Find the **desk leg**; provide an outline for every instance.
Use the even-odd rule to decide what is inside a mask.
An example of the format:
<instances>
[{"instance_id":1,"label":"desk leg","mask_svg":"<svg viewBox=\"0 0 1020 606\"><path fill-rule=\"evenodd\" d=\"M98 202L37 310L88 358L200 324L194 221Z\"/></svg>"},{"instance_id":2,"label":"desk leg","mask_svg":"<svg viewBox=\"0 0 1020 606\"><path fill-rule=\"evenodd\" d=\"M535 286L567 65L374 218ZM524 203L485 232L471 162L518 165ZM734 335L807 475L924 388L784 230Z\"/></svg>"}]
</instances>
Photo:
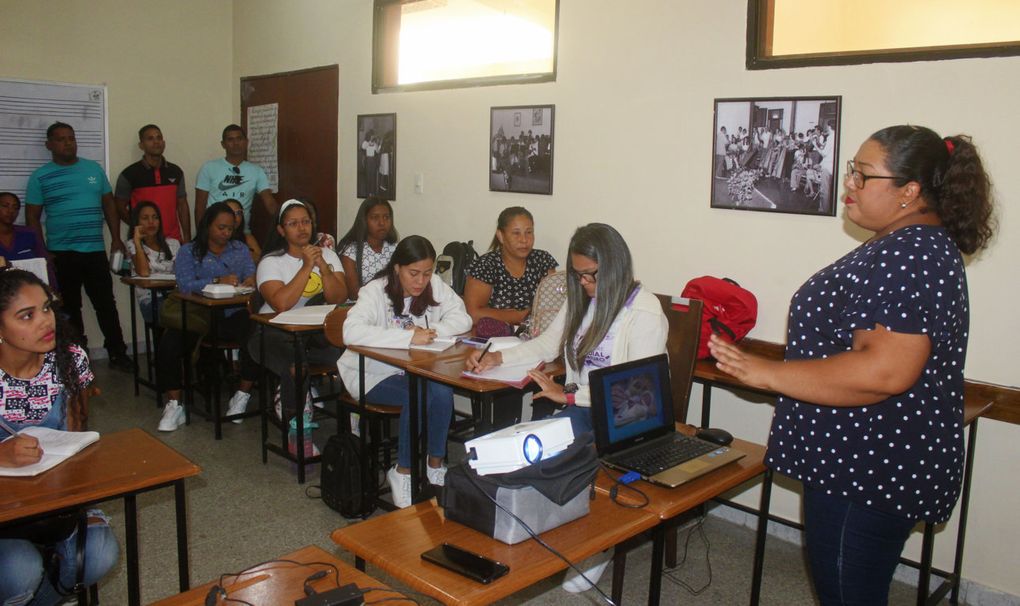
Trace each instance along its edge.
<instances>
[{"instance_id":1,"label":"desk leg","mask_svg":"<svg viewBox=\"0 0 1020 606\"><path fill-rule=\"evenodd\" d=\"M134 364L133 379L135 396L139 396L139 362L137 334L136 303L136 290L134 284L130 285L129 301L131 321L131 339Z\"/></svg>"},{"instance_id":2,"label":"desk leg","mask_svg":"<svg viewBox=\"0 0 1020 606\"><path fill-rule=\"evenodd\" d=\"M295 453L296 457L298 481L300 485L305 482L304 417L305 392L303 394L304 370L303 350L298 334L293 333L295 363L294 374L296 417Z\"/></svg>"},{"instance_id":3,"label":"desk leg","mask_svg":"<svg viewBox=\"0 0 1020 606\"><path fill-rule=\"evenodd\" d=\"M760 501L753 568L750 601L751 606L757 606L759 602L762 580L765 545L770 506L770 500L773 476L773 471L769 469L765 471Z\"/></svg>"},{"instance_id":4,"label":"desk leg","mask_svg":"<svg viewBox=\"0 0 1020 606\"><path fill-rule=\"evenodd\" d=\"M954 561L952 588L950 599L950 604L958 604L962 569L962 565L969 506L969 498L971 485L974 454L977 436L977 425L978 421L976 417L970 425L965 460L965 466L960 504L960 516Z\"/></svg>"},{"instance_id":5,"label":"desk leg","mask_svg":"<svg viewBox=\"0 0 1020 606\"><path fill-rule=\"evenodd\" d=\"M176 518L177 542L179 577L179 586L180 592L185 592L190 588L188 542L186 506L184 484L184 480L179 480L174 483Z\"/></svg>"},{"instance_id":6,"label":"desk leg","mask_svg":"<svg viewBox=\"0 0 1020 606\"><path fill-rule=\"evenodd\" d=\"M927 602L929 591L932 563L933 555L934 533L934 525L926 522L923 526L922 548L918 583L917 598L916 603L920 606L924 606Z\"/></svg>"},{"instance_id":7,"label":"desk leg","mask_svg":"<svg viewBox=\"0 0 1020 606\"><path fill-rule=\"evenodd\" d=\"M661 593L661 584L663 569L665 523L661 523L652 530L652 549L648 601L649 606L658 606L660 601Z\"/></svg>"},{"instance_id":8,"label":"desk leg","mask_svg":"<svg viewBox=\"0 0 1020 606\"><path fill-rule=\"evenodd\" d=\"M208 387L207 397L212 399L214 419L214 436L216 440L222 440L222 429L221 390L221 386L216 379ZM210 336L214 342L218 340L218 314L215 310L211 315L210 326ZM214 365L214 370L217 379L219 379L219 372ZM209 403L207 399L207 410ZM217 367L219 362L217 358Z\"/></svg>"},{"instance_id":9,"label":"desk leg","mask_svg":"<svg viewBox=\"0 0 1020 606\"><path fill-rule=\"evenodd\" d=\"M711 402L712 388L711 383L705 382L703 385L702 406L701 417L701 427L706 428L710 427Z\"/></svg>"},{"instance_id":10,"label":"desk leg","mask_svg":"<svg viewBox=\"0 0 1020 606\"><path fill-rule=\"evenodd\" d=\"M190 371L191 353L188 347L186 301L181 298L180 303L181 307L182 347L181 361L183 365L183 396L185 411L185 424L190 426L191 418L191 408L193 405L193 393L191 383Z\"/></svg>"},{"instance_id":11,"label":"desk leg","mask_svg":"<svg viewBox=\"0 0 1020 606\"><path fill-rule=\"evenodd\" d=\"M259 396L261 412L261 452L263 465L268 463L268 415L271 414L268 404L267 383L268 374L265 365L265 327L259 326L259 352L260 356L259 363Z\"/></svg>"},{"instance_id":12,"label":"desk leg","mask_svg":"<svg viewBox=\"0 0 1020 606\"><path fill-rule=\"evenodd\" d=\"M412 503L417 503L422 499L421 480L421 464L423 458L421 454L421 442L418 431L419 416L418 411L420 381L414 374L406 372L409 394L407 408L410 429L409 436L409 450L411 454L410 469ZM428 391L422 386L421 392Z\"/></svg>"},{"instance_id":13,"label":"desk leg","mask_svg":"<svg viewBox=\"0 0 1020 606\"><path fill-rule=\"evenodd\" d=\"M126 548L127 555L126 560L128 583L128 603L132 606L137 606L141 604L140 596L137 517L136 494L129 494L124 497Z\"/></svg>"}]
</instances>

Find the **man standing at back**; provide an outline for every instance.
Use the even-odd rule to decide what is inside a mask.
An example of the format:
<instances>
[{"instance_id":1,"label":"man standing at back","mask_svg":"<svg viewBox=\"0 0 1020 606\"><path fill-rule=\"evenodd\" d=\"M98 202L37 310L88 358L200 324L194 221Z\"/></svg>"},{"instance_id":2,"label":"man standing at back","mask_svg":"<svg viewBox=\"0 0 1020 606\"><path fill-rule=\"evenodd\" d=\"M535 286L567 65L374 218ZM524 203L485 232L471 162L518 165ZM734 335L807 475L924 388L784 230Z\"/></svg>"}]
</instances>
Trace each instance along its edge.
<instances>
[{"instance_id":1,"label":"man standing at back","mask_svg":"<svg viewBox=\"0 0 1020 606\"><path fill-rule=\"evenodd\" d=\"M164 156L165 144L160 127L149 123L139 130L139 147L143 152L142 158L122 171L116 183L115 196L122 219L129 224L129 213L140 201L153 201L159 208L164 235L184 243L190 242L191 233L190 210L187 198L183 173L180 167L167 161Z\"/></svg>"},{"instance_id":2,"label":"man standing at back","mask_svg":"<svg viewBox=\"0 0 1020 606\"><path fill-rule=\"evenodd\" d=\"M46 212L45 243L52 254L64 310L69 316L72 324L81 332L83 340L85 334L81 311L82 303L81 290L83 286L96 312L98 323L103 333L111 367L129 372L133 370L133 363L127 355L117 312L109 264L105 250L102 227L104 219L111 233L111 250L125 250L120 234L118 213L109 182L101 166L93 161L77 157L77 144L73 127L57 121L47 129L47 149L51 152L52 161L33 172L28 181L26 196L26 223L42 237L41 218L44 207Z\"/></svg>"},{"instance_id":3,"label":"man standing at back","mask_svg":"<svg viewBox=\"0 0 1020 606\"><path fill-rule=\"evenodd\" d=\"M267 175L261 167L246 160L248 141L244 129L234 123L223 129L221 144L226 153L225 158L210 160L201 167L196 184L196 204L195 213L196 223L200 221L208 204L234 199L238 200L243 207L246 225L251 229L251 215L254 196L258 195L270 217L275 217L276 202L270 189Z\"/></svg>"}]
</instances>

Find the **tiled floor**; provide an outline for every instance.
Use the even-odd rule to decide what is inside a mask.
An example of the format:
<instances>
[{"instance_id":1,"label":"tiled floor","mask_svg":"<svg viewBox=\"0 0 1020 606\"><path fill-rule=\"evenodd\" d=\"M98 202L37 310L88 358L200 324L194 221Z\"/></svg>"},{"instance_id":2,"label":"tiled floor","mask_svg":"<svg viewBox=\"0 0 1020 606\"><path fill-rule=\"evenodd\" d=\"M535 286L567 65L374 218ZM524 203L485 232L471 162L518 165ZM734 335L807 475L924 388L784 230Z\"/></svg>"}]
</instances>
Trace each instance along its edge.
<instances>
[{"instance_id":1,"label":"tiled floor","mask_svg":"<svg viewBox=\"0 0 1020 606\"><path fill-rule=\"evenodd\" d=\"M258 422L253 418L240 425L225 424L223 441L214 441L212 424L198 419L170 434L155 432L159 414L151 394L143 388L140 398L133 395L129 375L106 369L104 361L97 361L97 380L104 393L92 401L90 427L104 433L138 426L154 434L201 466L203 474L187 483L187 492L192 583L199 584L313 543L336 553L328 533L348 522L316 498L317 469L305 486L298 485L288 463L271 455L268 464L261 464L258 440ZM669 573L663 583L662 604L709 605L747 604L754 536L751 530L709 515L704 525L704 537L712 546L707 550L700 533L692 534L686 563ZM139 497L140 561L143 603L177 593L176 548L172 490L161 490ZM767 543L762 605L810 604L814 602L800 548L771 537ZM508 603L551 604L599 602L595 592L575 595L560 590L561 574L503 601ZM624 602L633 604L645 602L650 551L647 545L629 554ZM126 604L126 578L123 562L100 586L102 604ZM116 532L123 546L123 510L121 502L110 502L103 507L113 518ZM913 589L894 582L892 604L913 604ZM328 419L315 435L320 444L336 428ZM696 596L681 586L681 582L695 589L709 585ZM369 567L369 573L399 587L395 582ZM599 584L608 593L611 575L607 573ZM353 561L348 553L338 552L342 559Z\"/></svg>"}]
</instances>

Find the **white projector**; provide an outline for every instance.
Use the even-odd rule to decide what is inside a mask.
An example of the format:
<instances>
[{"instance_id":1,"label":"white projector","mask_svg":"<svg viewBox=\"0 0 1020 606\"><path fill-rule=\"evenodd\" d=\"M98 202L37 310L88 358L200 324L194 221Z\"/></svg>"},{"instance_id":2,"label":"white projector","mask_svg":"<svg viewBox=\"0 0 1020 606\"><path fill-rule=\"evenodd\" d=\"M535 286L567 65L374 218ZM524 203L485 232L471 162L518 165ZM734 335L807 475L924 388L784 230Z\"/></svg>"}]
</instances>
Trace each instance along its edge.
<instances>
[{"instance_id":1,"label":"white projector","mask_svg":"<svg viewBox=\"0 0 1020 606\"><path fill-rule=\"evenodd\" d=\"M486 475L511 472L554 456L566 449L574 441L574 436L569 418L551 418L517 424L469 441L465 445L468 455L469 465L480 475Z\"/></svg>"}]
</instances>

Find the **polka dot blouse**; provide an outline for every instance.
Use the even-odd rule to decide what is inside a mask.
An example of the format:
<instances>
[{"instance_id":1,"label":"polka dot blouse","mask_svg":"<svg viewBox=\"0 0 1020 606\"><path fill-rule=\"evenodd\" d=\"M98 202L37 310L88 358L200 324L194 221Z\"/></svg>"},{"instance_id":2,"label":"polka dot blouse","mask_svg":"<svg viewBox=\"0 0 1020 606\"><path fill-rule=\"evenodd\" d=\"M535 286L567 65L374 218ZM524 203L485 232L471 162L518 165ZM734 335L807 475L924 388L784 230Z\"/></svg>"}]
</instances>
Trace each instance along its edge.
<instances>
[{"instance_id":1,"label":"polka dot blouse","mask_svg":"<svg viewBox=\"0 0 1020 606\"><path fill-rule=\"evenodd\" d=\"M540 280L559 265L550 253L533 248L526 261L525 272L521 278L515 278L506 269L499 250L489 252L482 255L472 263L466 274L492 286L492 291L489 301L489 307L496 309L530 309Z\"/></svg>"},{"instance_id":2,"label":"polka dot blouse","mask_svg":"<svg viewBox=\"0 0 1020 606\"><path fill-rule=\"evenodd\" d=\"M859 247L809 279L793 297L790 308L786 354L788 360L824 358L851 349L854 330L873 329L877 323L899 333L928 335L932 349L919 380L906 392L876 404L850 408L819 406L782 396L778 400L770 434L766 465L825 493L846 496L855 502L912 519L940 522L947 520L959 495L963 469L963 374L969 322L967 285L961 254L942 226L910 226Z\"/></svg>"}]
</instances>

